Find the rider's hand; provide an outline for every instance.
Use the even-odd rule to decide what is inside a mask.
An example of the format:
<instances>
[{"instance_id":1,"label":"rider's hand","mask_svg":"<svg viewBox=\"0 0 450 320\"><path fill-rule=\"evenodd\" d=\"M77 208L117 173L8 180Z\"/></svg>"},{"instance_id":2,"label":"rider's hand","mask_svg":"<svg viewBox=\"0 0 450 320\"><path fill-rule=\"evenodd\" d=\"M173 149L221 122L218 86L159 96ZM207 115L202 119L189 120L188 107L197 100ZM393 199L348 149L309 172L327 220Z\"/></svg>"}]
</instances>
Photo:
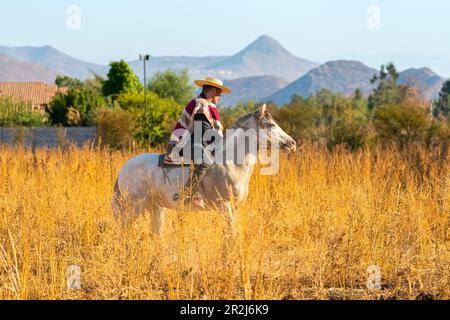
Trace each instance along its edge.
<instances>
[{"instance_id":1,"label":"rider's hand","mask_svg":"<svg viewBox=\"0 0 450 320\"><path fill-rule=\"evenodd\" d=\"M175 141L170 141L167 147L167 151L166 149L167 154L170 154L175 146L177 145L177 142Z\"/></svg>"}]
</instances>

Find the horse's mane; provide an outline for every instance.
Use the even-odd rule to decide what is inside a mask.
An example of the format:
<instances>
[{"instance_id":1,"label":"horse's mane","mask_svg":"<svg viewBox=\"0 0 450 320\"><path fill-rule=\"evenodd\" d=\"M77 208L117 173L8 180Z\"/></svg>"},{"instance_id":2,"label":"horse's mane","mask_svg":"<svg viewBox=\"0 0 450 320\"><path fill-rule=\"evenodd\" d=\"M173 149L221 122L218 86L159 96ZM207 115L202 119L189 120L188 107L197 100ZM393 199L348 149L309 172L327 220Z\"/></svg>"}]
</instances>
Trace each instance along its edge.
<instances>
[{"instance_id":1,"label":"horse's mane","mask_svg":"<svg viewBox=\"0 0 450 320\"><path fill-rule=\"evenodd\" d=\"M232 128L238 128L242 126L242 123L244 123L253 117L258 117L260 113L260 111L254 111L256 112L252 112L238 119L231 127ZM273 116L268 112L265 112L264 114L264 118L268 120L273 120Z\"/></svg>"}]
</instances>

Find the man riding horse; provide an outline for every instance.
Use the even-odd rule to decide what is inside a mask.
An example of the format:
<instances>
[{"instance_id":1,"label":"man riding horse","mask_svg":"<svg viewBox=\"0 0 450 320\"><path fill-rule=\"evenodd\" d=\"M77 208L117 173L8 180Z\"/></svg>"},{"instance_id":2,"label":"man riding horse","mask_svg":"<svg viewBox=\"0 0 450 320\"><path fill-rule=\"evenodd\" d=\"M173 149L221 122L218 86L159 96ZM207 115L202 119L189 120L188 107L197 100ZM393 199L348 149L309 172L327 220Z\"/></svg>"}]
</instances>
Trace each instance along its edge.
<instances>
[{"instance_id":1,"label":"man riding horse","mask_svg":"<svg viewBox=\"0 0 450 320\"><path fill-rule=\"evenodd\" d=\"M212 129L217 130L220 136L223 136L223 129L216 104L220 101L222 94L231 93L230 89L224 86L222 81L209 77L203 80L198 80L194 81L197 86L203 89L199 96L188 103L180 117L172 133L167 152L169 161L178 156L173 152L174 148L187 145L191 150L190 154L196 157L188 160L194 161L194 169L192 175L188 180L184 187L183 196L178 193L174 195L174 202L185 198L185 205L191 204L204 209L204 203L198 189L204 176L213 162L214 154L208 147L211 143L218 141L205 141L204 136L207 131Z\"/></svg>"}]
</instances>

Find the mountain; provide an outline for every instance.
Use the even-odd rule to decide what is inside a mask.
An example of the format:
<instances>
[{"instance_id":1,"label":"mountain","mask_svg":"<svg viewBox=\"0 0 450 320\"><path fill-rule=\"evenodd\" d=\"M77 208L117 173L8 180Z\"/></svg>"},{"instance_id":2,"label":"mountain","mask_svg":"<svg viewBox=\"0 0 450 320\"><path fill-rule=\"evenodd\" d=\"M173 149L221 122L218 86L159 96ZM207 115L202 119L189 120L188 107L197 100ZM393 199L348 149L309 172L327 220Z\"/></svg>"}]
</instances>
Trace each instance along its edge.
<instances>
[{"instance_id":1,"label":"mountain","mask_svg":"<svg viewBox=\"0 0 450 320\"><path fill-rule=\"evenodd\" d=\"M55 80L58 73L52 70L46 68L40 65L22 61L19 61L6 56L0 54L0 81L5 82L26 82L43 81L50 84L54 83Z\"/></svg>"},{"instance_id":2,"label":"mountain","mask_svg":"<svg viewBox=\"0 0 450 320\"><path fill-rule=\"evenodd\" d=\"M434 71L428 68L411 68L404 71L399 74L399 84L406 84L417 89L421 97L422 97L426 100L429 100L438 98L439 93L445 80L445 79L436 74Z\"/></svg>"},{"instance_id":3,"label":"mountain","mask_svg":"<svg viewBox=\"0 0 450 320\"><path fill-rule=\"evenodd\" d=\"M65 54L50 46L36 47L12 47L0 46L0 54L18 60L41 65L58 73L81 79L85 79L91 77L91 73L90 70L102 75L106 74L108 67L83 61Z\"/></svg>"},{"instance_id":4,"label":"mountain","mask_svg":"<svg viewBox=\"0 0 450 320\"><path fill-rule=\"evenodd\" d=\"M355 60L335 60L322 65L291 55L279 42L268 36L264 35L233 56L180 57L152 57L147 65L148 79L158 71L188 69L191 80L212 76L223 80L234 89L234 94L224 97L223 104L228 105L239 101L260 100L272 100L278 103L288 103L294 93L306 97L323 88L346 95L352 94L359 87L365 95L369 94L373 87L369 80L378 71ZM84 80L92 76L90 70L103 76L107 74L109 67L84 61L70 56L50 46L36 47L12 47L0 46L0 66L1 70L0 79L11 81L38 81L53 82L57 74L66 75ZM406 83L418 89L419 93L426 99L436 98L445 80L428 68L408 69L400 73L399 83ZM139 77L143 79L143 61L135 60L128 63Z\"/></svg>"},{"instance_id":5,"label":"mountain","mask_svg":"<svg viewBox=\"0 0 450 320\"><path fill-rule=\"evenodd\" d=\"M288 51L277 41L267 35L263 35L244 49L235 55L216 63L212 64L207 67L207 71L223 75L224 79L233 79L254 76L271 75L284 78L290 81L297 79L304 74L318 65L317 63L294 56Z\"/></svg>"},{"instance_id":6,"label":"mountain","mask_svg":"<svg viewBox=\"0 0 450 320\"><path fill-rule=\"evenodd\" d=\"M322 89L327 89L333 92L338 92L347 95L351 95L355 90L359 88L363 94L368 95L374 86L369 82L373 75L377 73L377 69L372 69L357 61L339 60L326 63L312 70L283 89L263 100L268 101L272 101L278 104L282 104L289 103L294 94L306 97L314 94Z\"/></svg>"},{"instance_id":7,"label":"mountain","mask_svg":"<svg viewBox=\"0 0 450 320\"><path fill-rule=\"evenodd\" d=\"M343 57L348 60L353 60L360 61L366 65L379 69L381 65L385 65L389 62L393 62L398 70L405 70L411 68L419 68L423 66L426 66L431 69L436 71L439 75L448 76L450 75L450 60L445 57L429 55L407 54L385 54L381 53L373 54L363 54L352 52L346 52L348 53L343 53L338 56L333 56L326 60L328 61L333 60L338 60Z\"/></svg>"},{"instance_id":8,"label":"mountain","mask_svg":"<svg viewBox=\"0 0 450 320\"><path fill-rule=\"evenodd\" d=\"M252 100L256 102L263 98L268 96L287 86L289 82L283 78L272 76L259 76L255 77L240 78L233 80L228 80L223 83L232 89L232 94L224 95L220 103L221 106L229 106L234 105L240 102L247 102Z\"/></svg>"},{"instance_id":9,"label":"mountain","mask_svg":"<svg viewBox=\"0 0 450 320\"><path fill-rule=\"evenodd\" d=\"M259 76L276 76L292 81L296 79L319 64L296 57L282 47L280 43L268 36L262 36L234 56L178 57L151 57L147 67L147 74L149 78L158 71L164 71L170 69L177 70L188 69L191 79L212 76L225 80ZM13 59L38 64L61 74L81 79L92 77L90 70L105 77L108 71L108 66L100 65L86 62L68 55L50 46L36 47L12 47L0 46L0 53ZM138 60L127 62L139 77L143 80L143 63Z\"/></svg>"},{"instance_id":10,"label":"mountain","mask_svg":"<svg viewBox=\"0 0 450 320\"><path fill-rule=\"evenodd\" d=\"M268 36L262 36L234 56L199 57L152 57L148 65L148 75L150 76L158 71L164 71L168 69L178 70L189 69L190 78L202 78L208 76L212 76L223 80L240 79L238 78L261 76L274 76L283 78L292 81L296 79L318 65L317 63L296 57L282 47L280 43ZM143 77L143 67L142 62L138 60L128 62L136 74L142 79Z\"/></svg>"}]
</instances>

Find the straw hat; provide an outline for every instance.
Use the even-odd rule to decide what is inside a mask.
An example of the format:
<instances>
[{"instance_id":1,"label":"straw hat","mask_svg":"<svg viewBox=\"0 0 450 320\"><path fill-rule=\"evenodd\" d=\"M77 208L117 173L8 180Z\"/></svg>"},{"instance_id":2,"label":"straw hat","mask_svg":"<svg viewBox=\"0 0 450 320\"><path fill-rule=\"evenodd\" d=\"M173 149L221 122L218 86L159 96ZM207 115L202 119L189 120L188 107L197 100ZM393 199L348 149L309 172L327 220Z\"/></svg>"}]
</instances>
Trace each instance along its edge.
<instances>
[{"instance_id":1,"label":"straw hat","mask_svg":"<svg viewBox=\"0 0 450 320\"><path fill-rule=\"evenodd\" d=\"M201 88L206 85L212 86L217 88L221 89L223 94L231 93L231 89L223 85L223 81L210 77L208 77L203 80L195 80L194 82L197 86Z\"/></svg>"}]
</instances>

